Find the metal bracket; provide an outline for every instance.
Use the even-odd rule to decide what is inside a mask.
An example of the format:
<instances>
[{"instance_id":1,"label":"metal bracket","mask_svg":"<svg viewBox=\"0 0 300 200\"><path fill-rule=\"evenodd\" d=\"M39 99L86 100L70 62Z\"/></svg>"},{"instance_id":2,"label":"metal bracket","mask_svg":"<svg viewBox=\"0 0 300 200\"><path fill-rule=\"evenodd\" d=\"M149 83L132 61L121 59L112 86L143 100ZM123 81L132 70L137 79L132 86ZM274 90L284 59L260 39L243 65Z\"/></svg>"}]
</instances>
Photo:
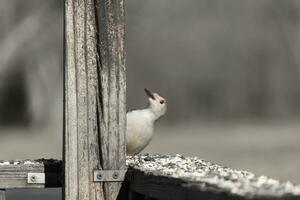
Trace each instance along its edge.
<instances>
[{"instance_id":1,"label":"metal bracket","mask_svg":"<svg viewBox=\"0 0 300 200\"><path fill-rule=\"evenodd\" d=\"M27 176L27 183L30 184L45 184L45 173L28 173Z\"/></svg>"},{"instance_id":2,"label":"metal bracket","mask_svg":"<svg viewBox=\"0 0 300 200\"><path fill-rule=\"evenodd\" d=\"M94 174L93 181L96 182L120 182L124 181L127 170L94 170Z\"/></svg>"}]
</instances>

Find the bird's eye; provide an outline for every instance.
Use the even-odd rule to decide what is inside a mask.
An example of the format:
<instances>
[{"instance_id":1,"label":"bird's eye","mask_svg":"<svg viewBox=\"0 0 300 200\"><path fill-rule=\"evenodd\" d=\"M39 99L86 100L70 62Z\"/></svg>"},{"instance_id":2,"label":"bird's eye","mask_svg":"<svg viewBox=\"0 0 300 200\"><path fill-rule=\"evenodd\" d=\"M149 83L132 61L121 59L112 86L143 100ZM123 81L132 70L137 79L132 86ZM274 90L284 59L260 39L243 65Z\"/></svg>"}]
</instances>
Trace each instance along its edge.
<instances>
[{"instance_id":1,"label":"bird's eye","mask_svg":"<svg viewBox=\"0 0 300 200\"><path fill-rule=\"evenodd\" d=\"M160 100L160 104L164 104L165 101L164 100Z\"/></svg>"}]
</instances>

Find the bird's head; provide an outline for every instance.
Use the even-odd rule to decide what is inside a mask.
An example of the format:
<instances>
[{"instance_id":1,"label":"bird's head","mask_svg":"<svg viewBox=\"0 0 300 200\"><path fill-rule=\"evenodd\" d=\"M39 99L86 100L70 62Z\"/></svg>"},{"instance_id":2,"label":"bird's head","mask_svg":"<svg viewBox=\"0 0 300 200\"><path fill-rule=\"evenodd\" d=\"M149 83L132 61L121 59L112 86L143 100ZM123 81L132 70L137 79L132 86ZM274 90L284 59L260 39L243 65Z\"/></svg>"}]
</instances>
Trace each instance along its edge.
<instances>
[{"instance_id":1,"label":"bird's head","mask_svg":"<svg viewBox=\"0 0 300 200\"><path fill-rule=\"evenodd\" d=\"M149 107L152 112L156 115L157 119L161 117L166 113L167 109L167 104L166 100L157 93L153 93L149 91L149 90L145 88L144 90L146 93L148 97L149 103Z\"/></svg>"}]
</instances>

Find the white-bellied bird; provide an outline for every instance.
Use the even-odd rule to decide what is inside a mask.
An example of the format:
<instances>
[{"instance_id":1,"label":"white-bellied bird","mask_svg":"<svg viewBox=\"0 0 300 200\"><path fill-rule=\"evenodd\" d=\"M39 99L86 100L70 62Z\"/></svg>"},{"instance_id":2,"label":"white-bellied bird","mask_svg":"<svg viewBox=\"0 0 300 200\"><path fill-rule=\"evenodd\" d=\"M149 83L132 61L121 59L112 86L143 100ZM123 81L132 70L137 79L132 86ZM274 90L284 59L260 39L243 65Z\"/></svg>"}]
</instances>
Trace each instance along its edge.
<instances>
[{"instance_id":1,"label":"white-bellied bird","mask_svg":"<svg viewBox=\"0 0 300 200\"><path fill-rule=\"evenodd\" d=\"M165 114L167 109L167 104L166 100L157 93L151 93L148 89L144 89L148 97L148 104L147 108L138 110L134 110L127 113L127 118L126 141L126 149L127 155L135 155L139 153L148 145L152 138L154 133L154 126L155 122Z\"/></svg>"}]
</instances>

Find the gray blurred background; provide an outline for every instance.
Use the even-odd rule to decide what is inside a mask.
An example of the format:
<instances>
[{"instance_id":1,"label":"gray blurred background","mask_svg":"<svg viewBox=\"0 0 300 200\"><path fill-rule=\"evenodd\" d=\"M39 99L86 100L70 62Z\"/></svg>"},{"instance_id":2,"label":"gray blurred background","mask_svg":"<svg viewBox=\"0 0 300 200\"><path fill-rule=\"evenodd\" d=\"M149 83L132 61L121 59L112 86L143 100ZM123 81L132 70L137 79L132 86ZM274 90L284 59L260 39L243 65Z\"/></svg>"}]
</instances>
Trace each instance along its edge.
<instances>
[{"instance_id":1,"label":"gray blurred background","mask_svg":"<svg viewBox=\"0 0 300 200\"><path fill-rule=\"evenodd\" d=\"M127 72L128 110L144 107L147 101L142 88L146 87L157 92L168 100L168 113L157 125L155 138L143 152L172 154L179 153L188 156L195 156L227 166L247 170L281 179L300 183L300 126L298 122L300 118L300 49L300 0L248 0L244 1L236 0L127 0ZM16 159L50 157L61 159L62 150L63 36L63 0L0 0L0 113L0 159ZM59 190L51 190L48 195L49 199L58 199ZM46 194L34 191L29 199L37 199ZM18 193L11 191L7 199L18 199Z\"/></svg>"}]
</instances>

